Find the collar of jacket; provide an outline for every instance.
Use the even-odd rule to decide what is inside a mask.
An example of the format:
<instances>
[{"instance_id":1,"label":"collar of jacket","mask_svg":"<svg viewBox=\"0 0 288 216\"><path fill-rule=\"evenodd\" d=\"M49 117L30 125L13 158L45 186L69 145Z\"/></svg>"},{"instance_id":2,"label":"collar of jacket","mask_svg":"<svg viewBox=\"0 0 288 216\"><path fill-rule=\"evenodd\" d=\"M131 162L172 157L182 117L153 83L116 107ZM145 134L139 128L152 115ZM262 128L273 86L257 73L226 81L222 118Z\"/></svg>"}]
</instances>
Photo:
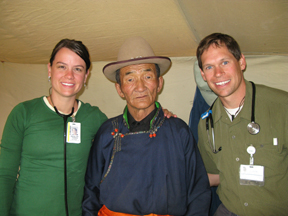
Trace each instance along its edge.
<instances>
[{"instance_id":1,"label":"collar of jacket","mask_svg":"<svg viewBox=\"0 0 288 216\"><path fill-rule=\"evenodd\" d=\"M150 129L152 128L154 121L155 123L156 118L159 114L159 112L161 108L161 107L160 103L156 101L155 104L155 105L157 109L156 113L150 122ZM129 127L127 112L128 114L128 108L126 104L126 107L124 109L123 118L128 129L129 129L130 125Z\"/></svg>"},{"instance_id":2,"label":"collar of jacket","mask_svg":"<svg viewBox=\"0 0 288 216\"><path fill-rule=\"evenodd\" d=\"M214 123L216 123L221 119L224 123L231 124L235 124L239 122L241 118L246 119L249 121L251 121L252 101L252 85L249 81L245 80L246 88L245 100L244 103L243 107L235 119L231 122L219 98L216 99L215 104L212 109L212 111ZM257 95L255 99L257 100Z\"/></svg>"}]
</instances>

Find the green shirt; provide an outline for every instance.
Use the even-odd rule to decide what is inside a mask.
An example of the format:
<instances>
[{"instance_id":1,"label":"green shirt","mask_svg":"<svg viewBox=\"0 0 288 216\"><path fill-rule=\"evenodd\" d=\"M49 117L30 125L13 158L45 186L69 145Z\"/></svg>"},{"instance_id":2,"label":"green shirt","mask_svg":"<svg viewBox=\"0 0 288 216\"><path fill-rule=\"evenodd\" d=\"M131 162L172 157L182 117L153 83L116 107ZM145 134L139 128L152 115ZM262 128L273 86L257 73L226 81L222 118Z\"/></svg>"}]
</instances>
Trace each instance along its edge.
<instances>
[{"instance_id":1,"label":"green shirt","mask_svg":"<svg viewBox=\"0 0 288 216\"><path fill-rule=\"evenodd\" d=\"M0 216L14 215L29 216L65 216L64 191L64 123L63 119L47 106L42 97L24 102L19 104L13 109L8 118L4 129L1 143L0 164ZM93 107L89 104L82 103L76 115L76 122L81 123L81 144L67 143L67 168L68 190L68 203L70 216L79 216L82 212L81 205L83 196L84 178L89 151L95 134L100 126L107 118L97 107ZM68 122L72 122L72 118L68 117ZM20 175L16 181L17 174Z\"/></svg>"},{"instance_id":2,"label":"green shirt","mask_svg":"<svg viewBox=\"0 0 288 216\"><path fill-rule=\"evenodd\" d=\"M213 174L219 174L220 178L220 183L217 192L221 200L228 210L238 215L251 215L255 216L260 215L287 215L288 209L288 198L287 194L288 188L288 113L288 93L283 91L271 88L261 85L256 85L255 121L260 125L260 132L256 135L251 135L247 130L247 126L251 121L252 91L252 84L245 80L246 84L246 93L244 106L232 123L218 98L212 109L214 123L215 143L217 149L221 146L222 150L216 154L213 153L208 142L208 138L206 128L206 119L200 120L198 128L199 134L198 146L206 168L207 172ZM265 180L264 186L239 185L239 169L241 164L249 165L250 160L250 156L247 152L247 147L252 144L256 149L254 156L254 165L260 165L264 166ZM277 138L279 145L273 145L273 138ZM209 133L211 138L211 126L209 126Z\"/></svg>"}]
</instances>

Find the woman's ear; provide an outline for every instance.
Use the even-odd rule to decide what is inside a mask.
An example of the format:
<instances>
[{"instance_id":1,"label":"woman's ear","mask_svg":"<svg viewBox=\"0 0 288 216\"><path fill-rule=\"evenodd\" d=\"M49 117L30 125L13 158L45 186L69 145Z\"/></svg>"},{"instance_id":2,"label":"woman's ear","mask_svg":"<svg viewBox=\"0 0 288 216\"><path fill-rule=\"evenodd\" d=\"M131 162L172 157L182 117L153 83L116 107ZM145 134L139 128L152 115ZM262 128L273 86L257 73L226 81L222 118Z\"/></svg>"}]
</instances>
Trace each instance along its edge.
<instances>
[{"instance_id":1,"label":"woman's ear","mask_svg":"<svg viewBox=\"0 0 288 216\"><path fill-rule=\"evenodd\" d=\"M47 65L48 73L48 77L51 77L51 64L49 62Z\"/></svg>"}]
</instances>

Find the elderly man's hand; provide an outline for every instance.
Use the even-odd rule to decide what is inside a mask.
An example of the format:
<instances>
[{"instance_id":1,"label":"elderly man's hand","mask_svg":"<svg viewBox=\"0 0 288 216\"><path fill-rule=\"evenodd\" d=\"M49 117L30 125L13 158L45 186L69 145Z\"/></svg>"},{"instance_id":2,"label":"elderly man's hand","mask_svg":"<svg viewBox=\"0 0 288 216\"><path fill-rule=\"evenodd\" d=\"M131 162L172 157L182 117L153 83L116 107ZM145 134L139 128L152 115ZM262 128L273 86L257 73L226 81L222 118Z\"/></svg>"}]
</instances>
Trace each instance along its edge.
<instances>
[{"instance_id":1,"label":"elderly man's hand","mask_svg":"<svg viewBox=\"0 0 288 216\"><path fill-rule=\"evenodd\" d=\"M163 108L162 109L164 113L164 115L166 118L175 117L176 119L177 115L175 114L174 114L168 110Z\"/></svg>"}]
</instances>

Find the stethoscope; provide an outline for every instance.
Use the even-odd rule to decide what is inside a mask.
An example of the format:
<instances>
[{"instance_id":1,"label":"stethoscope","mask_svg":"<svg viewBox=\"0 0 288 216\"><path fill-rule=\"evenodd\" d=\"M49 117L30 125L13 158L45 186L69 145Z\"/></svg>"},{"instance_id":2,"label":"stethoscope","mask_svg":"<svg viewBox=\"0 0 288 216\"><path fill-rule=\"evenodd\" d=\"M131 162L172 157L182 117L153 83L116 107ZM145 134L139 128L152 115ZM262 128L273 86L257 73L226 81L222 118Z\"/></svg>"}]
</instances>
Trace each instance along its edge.
<instances>
[{"instance_id":1,"label":"stethoscope","mask_svg":"<svg viewBox=\"0 0 288 216\"><path fill-rule=\"evenodd\" d=\"M219 147L218 150L216 150L214 132L214 126L212 114L212 109L214 104L216 100L215 100L209 109L204 115L204 117L207 116L206 119L206 128L208 139L212 152L216 154L217 153L222 150L222 147ZM260 126L259 124L255 122L255 98L256 90L255 85L254 83L250 81L252 85L252 101L251 118L251 122L247 125L247 129L248 131L251 135L255 135L259 133L260 131ZM209 132L209 121L210 121L212 137L212 145L211 142ZM203 116L202 117L203 119Z\"/></svg>"},{"instance_id":2,"label":"stethoscope","mask_svg":"<svg viewBox=\"0 0 288 216\"><path fill-rule=\"evenodd\" d=\"M65 201L65 206L66 216L69 216L68 203L67 185L67 169L66 152L66 140L67 122L68 118L73 115L74 111L74 107L72 107L72 110L70 114L66 115L62 114L57 110L56 106L54 106L55 111L59 116L63 118L64 122L64 183Z\"/></svg>"}]
</instances>

